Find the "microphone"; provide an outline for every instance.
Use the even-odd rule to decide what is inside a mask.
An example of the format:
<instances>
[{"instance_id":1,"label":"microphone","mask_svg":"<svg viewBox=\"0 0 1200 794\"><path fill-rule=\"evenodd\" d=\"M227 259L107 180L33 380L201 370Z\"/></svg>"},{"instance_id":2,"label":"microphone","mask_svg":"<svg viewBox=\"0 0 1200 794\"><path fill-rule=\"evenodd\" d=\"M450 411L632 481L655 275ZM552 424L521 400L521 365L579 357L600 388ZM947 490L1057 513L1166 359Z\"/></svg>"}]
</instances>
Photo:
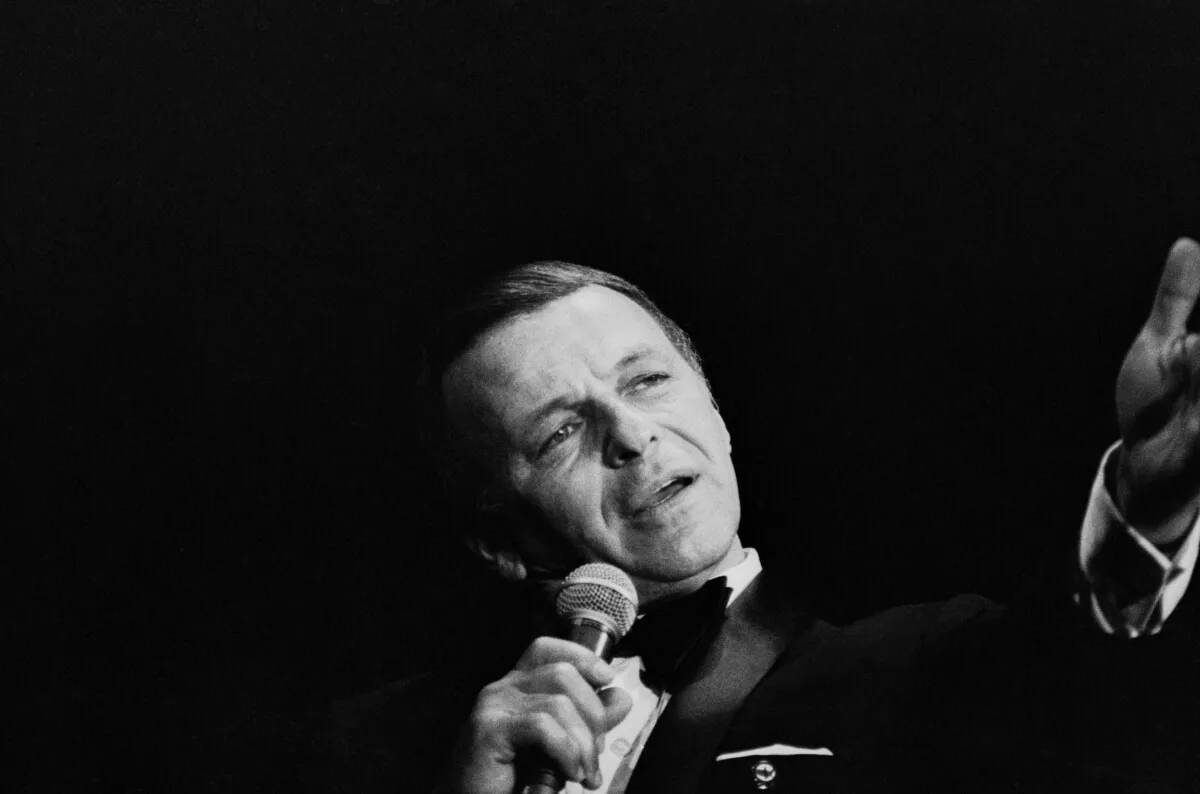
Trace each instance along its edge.
<instances>
[{"instance_id":1,"label":"microphone","mask_svg":"<svg viewBox=\"0 0 1200 794\"><path fill-rule=\"evenodd\" d=\"M556 598L556 613L565 625L562 637L590 650L606 662L611 661L615 647L633 625L637 614L637 594L631 579L617 567L604 563L588 563L573 570L564 581ZM517 788L520 794L558 794L565 784L559 772L544 765L528 774L527 782Z\"/></svg>"}]
</instances>

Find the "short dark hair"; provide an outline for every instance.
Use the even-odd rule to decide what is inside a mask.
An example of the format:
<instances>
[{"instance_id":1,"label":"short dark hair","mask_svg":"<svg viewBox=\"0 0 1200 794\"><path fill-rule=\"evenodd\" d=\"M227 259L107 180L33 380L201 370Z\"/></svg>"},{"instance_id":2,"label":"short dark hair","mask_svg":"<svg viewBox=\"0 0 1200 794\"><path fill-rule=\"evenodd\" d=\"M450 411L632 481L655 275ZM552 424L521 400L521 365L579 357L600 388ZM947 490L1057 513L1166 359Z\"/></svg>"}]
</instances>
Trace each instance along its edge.
<instances>
[{"instance_id":1,"label":"short dark hair","mask_svg":"<svg viewBox=\"0 0 1200 794\"><path fill-rule=\"evenodd\" d=\"M660 310L644 291L624 278L598 269L561 261L538 261L508 270L488 280L446 312L426 347L418 385L422 419L421 427L426 447L434 457L445 493L447 505L457 512L465 508L467 515L494 512L504 506L506 495L495 493L491 474L486 465L454 438L442 383L448 368L484 334L507 320L534 313L551 303L590 286L605 287L631 299L652 317L687 363L707 384L699 356L691 339L683 329Z\"/></svg>"}]
</instances>

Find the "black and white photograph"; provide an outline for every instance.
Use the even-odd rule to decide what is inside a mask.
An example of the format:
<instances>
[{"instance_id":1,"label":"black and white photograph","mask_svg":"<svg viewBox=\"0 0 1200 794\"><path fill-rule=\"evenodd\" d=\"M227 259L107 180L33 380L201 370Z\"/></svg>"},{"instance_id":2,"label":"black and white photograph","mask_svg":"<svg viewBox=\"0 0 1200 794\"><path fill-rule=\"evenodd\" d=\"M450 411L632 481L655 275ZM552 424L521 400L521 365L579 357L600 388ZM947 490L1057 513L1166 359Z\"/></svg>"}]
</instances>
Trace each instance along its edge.
<instances>
[{"instance_id":1,"label":"black and white photograph","mask_svg":"<svg viewBox=\"0 0 1200 794\"><path fill-rule=\"evenodd\" d=\"M1200 5L1182 0L891 0L182 0L18 3L2 12L0 291L5 343L0 348L1 518L15 603L11 789L26 794L445 794L1196 793L1200 780L1200 396Z\"/></svg>"}]
</instances>

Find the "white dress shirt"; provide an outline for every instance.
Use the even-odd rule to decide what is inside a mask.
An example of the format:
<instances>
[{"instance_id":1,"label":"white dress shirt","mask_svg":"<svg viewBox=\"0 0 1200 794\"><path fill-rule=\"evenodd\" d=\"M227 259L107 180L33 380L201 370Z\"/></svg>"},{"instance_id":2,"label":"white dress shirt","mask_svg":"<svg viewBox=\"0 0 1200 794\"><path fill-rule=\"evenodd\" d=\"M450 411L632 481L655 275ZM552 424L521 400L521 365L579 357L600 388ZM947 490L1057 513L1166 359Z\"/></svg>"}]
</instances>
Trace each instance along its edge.
<instances>
[{"instance_id":1,"label":"white dress shirt","mask_svg":"<svg viewBox=\"0 0 1200 794\"><path fill-rule=\"evenodd\" d=\"M1125 522L1103 483L1105 467L1117 444L1106 452L1092 489L1081 532L1080 561L1085 580L1091 585L1089 596L1092 617L1102 630L1132 638L1157 632L1182 598L1195 566L1200 537L1195 525L1200 518L1193 518L1189 534L1173 559L1169 559ZM625 719L608 733L599 761L603 781L598 794L623 794L645 743L671 695L645 683L642 678L644 668L641 657L616 657L612 662L617 677L610 686L624 688L633 698L633 707ZM1134 542L1129 546L1144 553L1138 564L1157 574L1158 589L1135 603L1118 605L1106 591L1101 552L1118 532ZM746 549L744 560L723 573L732 592L729 601L730 605L762 570L761 563L755 549ZM566 794L586 794L587 790L572 781L565 788Z\"/></svg>"},{"instance_id":2,"label":"white dress shirt","mask_svg":"<svg viewBox=\"0 0 1200 794\"><path fill-rule=\"evenodd\" d=\"M642 678L644 665L640 656L614 658L612 664L617 676L610 686L625 689L633 698L633 706L626 718L606 735L605 746L599 760L603 782L598 791L604 794L622 794L646 740L670 698L670 694L645 683ZM731 605L761 571L762 565L755 549L746 549L743 560L720 575L726 577L726 584L732 590L727 604ZM566 794L585 794L586 790L580 784L572 782L565 787Z\"/></svg>"}]
</instances>

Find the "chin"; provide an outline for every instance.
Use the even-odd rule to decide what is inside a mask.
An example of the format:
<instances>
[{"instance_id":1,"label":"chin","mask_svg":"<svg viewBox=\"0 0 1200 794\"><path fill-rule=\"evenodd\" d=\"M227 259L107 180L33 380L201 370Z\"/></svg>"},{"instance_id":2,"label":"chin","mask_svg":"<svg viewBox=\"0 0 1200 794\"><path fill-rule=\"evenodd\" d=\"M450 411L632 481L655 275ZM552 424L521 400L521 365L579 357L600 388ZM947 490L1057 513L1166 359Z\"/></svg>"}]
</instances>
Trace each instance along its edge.
<instances>
[{"instance_id":1,"label":"chin","mask_svg":"<svg viewBox=\"0 0 1200 794\"><path fill-rule=\"evenodd\" d=\"M639 612L655 604L688 594L700 588L708 578L706 571L702 570L687 577L665 579L667 580L652 579L648 580L633 576L639 599Z\"/></svg>"},{"instance_id":2,"label":"chin","mask_svg":"<svg viewBox=\"0 0 1200 794\"><path fill-rule=\"evenodd\" d=\"M735 534L729 534L711 538L699 543L670 543L661 548L649 549L636 556L640 564L633 565L632 574L636 577L661 585L687 581L701 576L705 578L724 561L733 545ZM643 563L652 560L650 564Z\"/></svg>"}]
</instances>

